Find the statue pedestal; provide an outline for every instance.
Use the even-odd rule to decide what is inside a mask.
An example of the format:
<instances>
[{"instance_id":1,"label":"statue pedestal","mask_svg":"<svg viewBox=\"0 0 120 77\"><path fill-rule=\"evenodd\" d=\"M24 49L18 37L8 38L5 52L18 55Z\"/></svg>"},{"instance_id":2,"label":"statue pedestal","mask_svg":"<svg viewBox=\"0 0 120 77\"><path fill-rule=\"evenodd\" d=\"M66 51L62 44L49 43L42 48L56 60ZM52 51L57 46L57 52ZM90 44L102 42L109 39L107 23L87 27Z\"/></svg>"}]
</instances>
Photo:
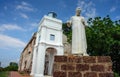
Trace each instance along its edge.
<instances>
[{"instance_id":1,"label":"statue pedestal","mask_svg":"<svg viewBox=\"0 0 120 77\"><path fill-rule=\"evenodd\" d=\"M55 56L54 65L53 77L114 77L112 70L112 65L111 58L108 56L76 56L73 55L69 56Z\"/></svg>"}]
</instances>

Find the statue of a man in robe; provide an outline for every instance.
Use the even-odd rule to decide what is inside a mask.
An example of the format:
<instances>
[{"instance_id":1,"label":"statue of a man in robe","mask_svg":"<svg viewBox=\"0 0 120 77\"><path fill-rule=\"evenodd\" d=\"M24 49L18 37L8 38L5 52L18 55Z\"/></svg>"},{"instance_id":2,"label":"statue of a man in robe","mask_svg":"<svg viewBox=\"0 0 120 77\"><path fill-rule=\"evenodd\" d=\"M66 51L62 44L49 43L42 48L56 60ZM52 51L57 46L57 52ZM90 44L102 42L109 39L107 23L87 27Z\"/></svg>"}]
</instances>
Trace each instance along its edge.
<instances>
[{"instance_id":1,"label":"statue of a man in robe","mask_svg":"<svg viewBox=\"0 0 120 77\"><path fill-rule=\"evenodd\" d=\"M86 38L85 29L86 23L84 19L84 17L80 16L81 10L82 9L78 8L76 10L76 15L71 17L71 19L67 22L67 26L72 26L72 52L71 53L75 55L88 56L87 51L87 47Z\"/></svg>"}]
</instances>

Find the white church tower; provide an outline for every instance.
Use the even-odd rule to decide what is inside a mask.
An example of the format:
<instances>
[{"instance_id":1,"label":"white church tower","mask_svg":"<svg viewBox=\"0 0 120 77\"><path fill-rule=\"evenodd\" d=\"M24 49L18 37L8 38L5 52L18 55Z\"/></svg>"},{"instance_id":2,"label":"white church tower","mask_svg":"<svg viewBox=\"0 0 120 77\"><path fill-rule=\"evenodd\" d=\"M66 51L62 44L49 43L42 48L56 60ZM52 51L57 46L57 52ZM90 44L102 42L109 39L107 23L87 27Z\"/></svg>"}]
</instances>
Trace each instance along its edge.
<instances>
[{"instance_id":1,"label":"white church tower","mask_svg":"<svg viewBox=\"0 0 120 77\"><path fill-rule=\"evenodd\" d=\"M56 16L56 13L52 12L50 12L47 17L46 14L42 19L39 24L39 26L36 39L36 44L34 48L33 58L32 65L31 75L34 77L45 77L45 75L52 75L53 68L54 56L57 55L62 55L64 54L63 50L62 35L62 21L56 18L57 14Z\"/></svg>"}]
</instances>

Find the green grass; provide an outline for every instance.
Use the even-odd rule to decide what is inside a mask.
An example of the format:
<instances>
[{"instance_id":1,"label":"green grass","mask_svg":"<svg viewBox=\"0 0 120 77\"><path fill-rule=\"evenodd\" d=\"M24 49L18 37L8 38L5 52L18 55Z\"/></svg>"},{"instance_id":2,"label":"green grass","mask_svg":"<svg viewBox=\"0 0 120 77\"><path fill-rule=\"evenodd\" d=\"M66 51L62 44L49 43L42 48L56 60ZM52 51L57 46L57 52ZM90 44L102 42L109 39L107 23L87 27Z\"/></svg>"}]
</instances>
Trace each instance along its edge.
<instances>
[{"instance_id":1,"label":"green grass","mask_svg":"<svg viewBox=\"0 0 120 77\"><path fill-rule=\"evenodd\" d=\"M9 72L7 71L4 71L0 72L0 77L8 77Z\"/></svg>"}]
</instances>

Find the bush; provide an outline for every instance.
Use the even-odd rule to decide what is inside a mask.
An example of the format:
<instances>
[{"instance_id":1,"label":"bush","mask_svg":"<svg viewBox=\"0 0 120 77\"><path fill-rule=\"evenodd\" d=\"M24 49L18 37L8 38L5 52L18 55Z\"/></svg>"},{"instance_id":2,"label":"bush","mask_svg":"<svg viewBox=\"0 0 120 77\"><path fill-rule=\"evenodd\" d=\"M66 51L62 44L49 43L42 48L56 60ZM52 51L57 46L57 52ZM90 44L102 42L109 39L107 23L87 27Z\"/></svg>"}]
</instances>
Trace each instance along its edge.
<instances>
[{"instance_id":1,"label":"bush","mask_svg":"<svg viewBox=\"0 0 120 77\"><path fill-rule=\"evenodd\" d=\"M0 67L0 72L4 71L4 68Z\"/></svg>"},{"instance_id":2,"label":"bush","mask_svg":"<svg viewBox=\"0 0 120 77\"><path fill-rule=\"evenodd\" d=\"M3 68L7 71L17 71L18 70L18 66L10 66Z\"/></svg>"},{"instance_id":3,"label":"bush","mask_svg":"<svg viewBox=\"0 0 120 77\"><path fill-rule=\"evenodd\" d=\"M118 73L114 73L114 77L120 77Z\"/></svg>"}]
</instances>

